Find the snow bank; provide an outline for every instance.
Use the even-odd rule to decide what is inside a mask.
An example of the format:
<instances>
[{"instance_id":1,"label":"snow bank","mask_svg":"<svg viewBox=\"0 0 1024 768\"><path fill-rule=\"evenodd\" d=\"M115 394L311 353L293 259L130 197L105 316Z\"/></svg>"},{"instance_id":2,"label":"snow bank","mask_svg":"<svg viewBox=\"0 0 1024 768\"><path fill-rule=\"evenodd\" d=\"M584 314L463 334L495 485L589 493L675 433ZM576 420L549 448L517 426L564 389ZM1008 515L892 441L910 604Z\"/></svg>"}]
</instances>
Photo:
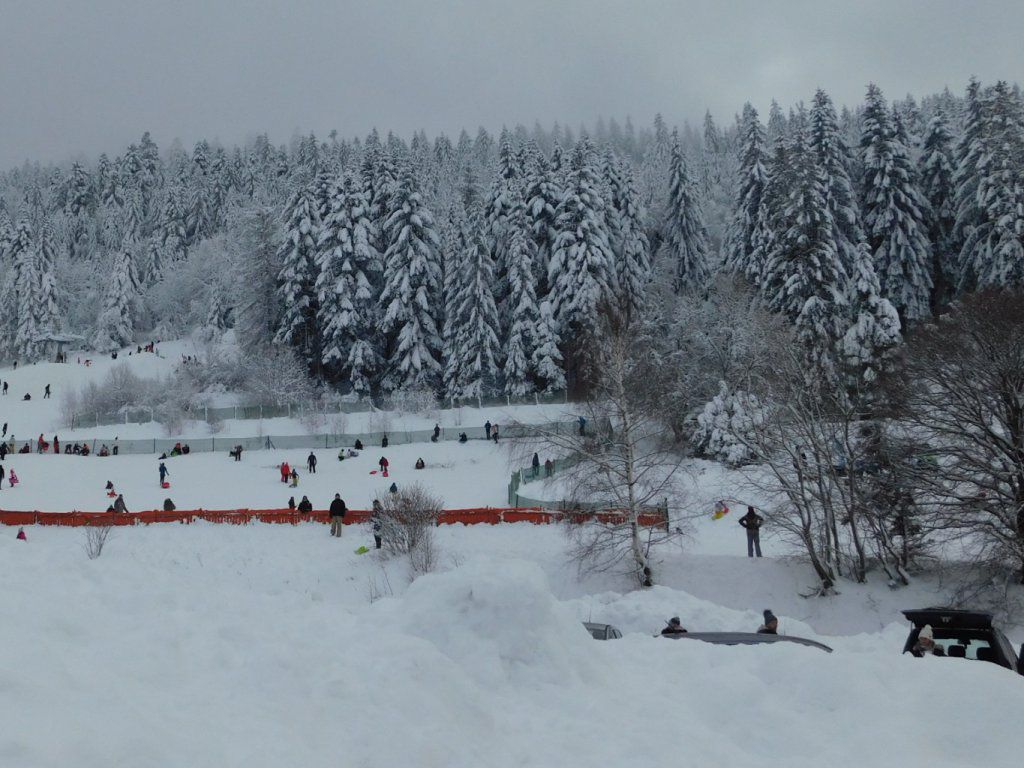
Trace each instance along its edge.
<instances>
[{"instance_id":1,"label":"snow bank","mask_svg":"<svg viewBox=\"0 0 1024 768\"><path fill-rule=\"evenodd\" d=\"M579 587L553 582L555 549L534 547L543 531L513 525L511 537L469 527L445 530L443 546L461 540L465 564L406 584L401 563L353 553L369 532L350 528L339 542L321 527L195 525L116 531L102 558L90 562L82 551L82 531L31 528L28 543L0 535L3 570L0 683L0 764L22 768L136 766L414 765L419 766L764 766L1018 766L1024 743L1018 722L1024 694L1021 678L991 664L900 656L896 630L836 642L833 655L800 646L724 647L650 637L664 618L677 612L698 628L743 628L758 618L754 612L725 609L666 587L640 593L559 599L556 594ZM592 609L595 620L617 619L633 627L622 641L594 642L578 623L582 611ZM395 596L369 603L369 583L391 583ZM778 611L784 628L806 630L796 620Z\"/></svg>"}]
</instances>

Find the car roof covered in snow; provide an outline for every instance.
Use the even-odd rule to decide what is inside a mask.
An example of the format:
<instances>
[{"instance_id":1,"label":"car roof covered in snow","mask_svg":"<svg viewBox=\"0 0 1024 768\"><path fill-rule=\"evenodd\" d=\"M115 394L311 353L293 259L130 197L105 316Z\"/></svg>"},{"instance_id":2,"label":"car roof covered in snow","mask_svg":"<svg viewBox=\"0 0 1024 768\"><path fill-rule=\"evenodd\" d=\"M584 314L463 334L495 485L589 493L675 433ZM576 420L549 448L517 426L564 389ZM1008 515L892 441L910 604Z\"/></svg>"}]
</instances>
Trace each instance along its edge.
<instances>
[{"instance_id":1,"label":"car roof covered in snow","mask_svg":"<svg viewBox=\"0 0 1024 768\"><path fill-rule=\"evenodd\" d=\"M675 634L661 635L674 639L691 639L715 644L732 645L745 645L772 644L781 642L798 644L814 647L832 653L832 648L819 642L799 637L761 633L725 632L689 632Z\"/></svg>"}]
</instances>

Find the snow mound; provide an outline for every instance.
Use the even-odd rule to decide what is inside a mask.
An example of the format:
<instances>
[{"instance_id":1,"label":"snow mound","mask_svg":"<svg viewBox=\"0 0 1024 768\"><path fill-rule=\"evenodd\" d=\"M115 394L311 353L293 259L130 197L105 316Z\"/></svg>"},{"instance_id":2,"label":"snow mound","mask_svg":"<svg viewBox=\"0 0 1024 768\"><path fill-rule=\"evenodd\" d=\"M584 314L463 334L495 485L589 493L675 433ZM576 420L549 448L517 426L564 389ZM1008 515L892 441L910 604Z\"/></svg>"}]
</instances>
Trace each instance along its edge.
<instances>
[{"instance_id":1,"label":"snow mound","mask_svg":"<svg viewBox=\"0 0 1024 768\"><path fill-rule=\"evenodd\" d=\"M596 669L575 647L591 642L590 636L569 606L556 600L540 565L522 560L474 558L452 571L425 575L414 582L401 600L391 601L383 609L397 614L405 631L428 641L481 684L489 687L511 684L563 684L594 674Z\"/></svg>"}]
</instances>

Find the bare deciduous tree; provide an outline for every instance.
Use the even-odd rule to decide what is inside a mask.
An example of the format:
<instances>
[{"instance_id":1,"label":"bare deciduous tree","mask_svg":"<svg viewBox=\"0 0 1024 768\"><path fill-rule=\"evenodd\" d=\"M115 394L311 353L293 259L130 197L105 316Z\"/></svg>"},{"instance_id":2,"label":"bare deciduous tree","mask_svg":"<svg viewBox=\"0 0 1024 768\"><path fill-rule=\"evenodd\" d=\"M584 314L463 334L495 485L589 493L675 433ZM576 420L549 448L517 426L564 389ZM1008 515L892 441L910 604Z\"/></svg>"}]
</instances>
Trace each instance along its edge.
<instances>
[{"instance_id":1,"label":"bare deciduous tree","mask_svg":"<svg viewBox=\"0 0 1024 768\"><path fill-rule=\"evenodd\" d=\"M111 532L113 526L86 526L85 531L86 535L85 550L89 559L96 559L100 557Z\"/></svg>"},{"instance_id":2,"label":"bare deciduous tree","mask_svg":"<svg viewBox=\"0 0 1024 768\"><path fill-rule=\"evenodd\" d=\"M434 539L434 530L443 507L442 501L420 485L414 484L393 493L386 492L379 494L376 499L380 508L375 517L381 524L382 547L391 554L408 555L414 573L426 573L432 571L437 564L437 554Z\"/></svg>"}]
</instances>

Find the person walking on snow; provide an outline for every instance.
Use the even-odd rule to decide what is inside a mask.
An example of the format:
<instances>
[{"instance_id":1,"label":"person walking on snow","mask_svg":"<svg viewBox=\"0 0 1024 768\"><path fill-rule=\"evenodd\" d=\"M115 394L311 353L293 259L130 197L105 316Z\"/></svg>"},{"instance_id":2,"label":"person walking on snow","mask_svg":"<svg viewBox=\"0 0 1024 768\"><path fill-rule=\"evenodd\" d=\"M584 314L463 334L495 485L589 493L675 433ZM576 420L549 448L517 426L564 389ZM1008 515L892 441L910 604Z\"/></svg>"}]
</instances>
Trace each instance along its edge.
<instances>
[{"instance_id":1,"label":"person walking on snow","mask_svg":"<svg viewBox=\"0 0 1024 768\"><path fill-rule=\"evenodd\" d=\"M43 399L49 399L51 395L51 389L50 384L46 384L44 390L44 394Z\"/></svg>"},{"instance_id":2,"label":"person walking on snow","mask_svg":"<svg viewBox=\"0 0 1024 768\"><path fill-rule=\"evenodd\" d=\"M2 435L0 435L1 436L5 438L7 433L8 427L8 423L4 421L2 429Z\"/></svg>"},{"instance_id":3,"label":"person walking on snow","mask_svg":"<svg viewBox=\"0 0 1024 768\"><path fill-rule=\"evenodd\" d=\"M331 523L331 528L330 530L331 536L341 537L344 522L344 518L347 511L347 508L339 493L336 493L334 499L331 503L329 508Z\"/></svg>"},{"instance_id":4,"label":"person walking on snow","mask_svg":"<svg viewBox=\"0 0 1024 768\"><path fill-rule=\"evenodd\" d=\"M298 486L299 477L297 471L293 468L290 473L290 477L291 481L290 487L294 488Z\"/></svg>"},{"instance_id":5,"label":"person walking on snow","mask_svg":"<svg viewBox=\"0 0 1024 768\"><path fill-rule=\"evenodd\" d=\"M763 517L757 514L752 506L748 506L747 514L742 517L738 522L746 530L747 538L748 557L754 557L755 549L757 558L762 556L759 539L759 530L763 523Z\"/></svg>"},{"instance_id":6,"label":"person walking on snow","mask_svg":"<svg viewBox=\"0 0 1024 768\"><path fill-rule=\"evenodd\" d=\"M381 473L386 477L388 472L389 463L386 457L382 456L378 462L380 469Z\"/></svg>"},{"instance_id":7,"label":"person walking on snow","mask_svg":"<svg viewBox=\"0 0 1024 768\"><path fill-rule=\"evenodd\" d=\"M491 437L492 424L488 419L484 425L485 429L485 439L490 439Z\"/></svg>"},{"instance_id":8,"label":"person walking on snow","mask_svg":"<svg viewBox=\"0 0 1024 768\"><path fill-rule=\"evenodd\" d=\"M158 471L160 480L160 486L163 487L165 480L169 473L164 462L160 462Z\"/></svg>"},{"instance_id":9,"label":"person walking on snow","mask_svg":"<svg viewBox=\"0 0 1024 768\"><path fill-rule=\"evenodd\" d=\"M312 451L307 458L307 469L310 474L315 474L316 472L317 459L314 453Z\"/></svg>"}]
</instances>

